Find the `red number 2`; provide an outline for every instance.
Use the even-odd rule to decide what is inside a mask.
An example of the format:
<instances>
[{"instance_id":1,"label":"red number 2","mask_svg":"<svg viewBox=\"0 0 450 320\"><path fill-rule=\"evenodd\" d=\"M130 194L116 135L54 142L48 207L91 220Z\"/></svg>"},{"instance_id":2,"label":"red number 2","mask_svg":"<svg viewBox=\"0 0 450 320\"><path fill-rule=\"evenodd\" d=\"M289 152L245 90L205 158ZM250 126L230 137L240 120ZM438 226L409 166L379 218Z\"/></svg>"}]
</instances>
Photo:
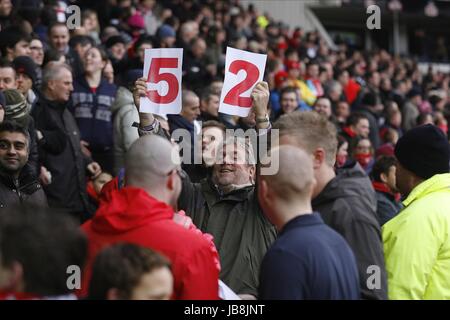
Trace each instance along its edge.
<instances>
[{"instance_id":1,"label":"red number 2","mask_svg":"<svg viewBox=\"0 0 450 320\"><path fill-rule=\"evenodd\" d=\"M167 82L168 88L168 93L164 96L159 95L158 90L149 90L147 93L148 98L153 102L159 104L166 104L170 103L174 101L178 95L179 90L179 86L178 81L175 75L171 73L160 73L161 68L178 68L178 58L153 58L150 67L147 81L153 83L158 83L161 81Z\"/></svg>"},{"instance_id":2,"label":"red number 2","mask_svg":"<svg viewBox=\"0 0 450 320\"><path fill-rule=\"evenodd\" d=\"M253 64L249 62L241 60L236 60L231 63L229 71L236 75L240 70L245 70L246 74L246 78L241 82L232 88L227 94L224 99L224 103L235 106L246 107L252 107L252 101L251 97L241 97L240 95L245 92L256 83L259 77L259 71L257 67Z\"/></svg>"}]
</instances>

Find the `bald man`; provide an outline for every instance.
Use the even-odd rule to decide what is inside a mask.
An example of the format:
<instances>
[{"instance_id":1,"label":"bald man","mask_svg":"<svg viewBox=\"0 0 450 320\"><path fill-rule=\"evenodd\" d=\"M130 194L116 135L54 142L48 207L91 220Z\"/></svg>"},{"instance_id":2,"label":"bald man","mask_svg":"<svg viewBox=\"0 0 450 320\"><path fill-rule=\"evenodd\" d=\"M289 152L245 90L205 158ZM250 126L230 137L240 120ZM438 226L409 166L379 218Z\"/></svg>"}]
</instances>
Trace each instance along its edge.
<instances>
[{"instance_id":1,"label":"bald man","mask_svg":"<svg viewBox=\"0 0 450 320\"><path fill-rule=\"evenodd\" d=\"M315 300L334 299L359 299L360 295L358 273L354 255L345 240L336 232L329 227L325 225L319 213L312 211L311 200L315 183L312 159L302 150L292 146L283 146L272 149L271 153L278 153L279 157L273 157L271 161L279 161L274 165L280 169L274 176L260 176L258 192L258 197L263 211L269 220L275 225L279 232L277 239L264 257L261 268L259 294L259 299Z\"/></svg>"},{"instance_id":2,"label":"bald man","mask_svg":"<svg viewBox=\"0 0 450 320\"><path fill-rule=\"evenodd\" d=\"M83 288L87 289L92 265L96 255L102 248L108 245L120 242L126 242L153 249L163 254L171 260L174 279L174 290L173 299L186 299L191 300L218 299L219 258L217 252L201 234L184 228L173 221L174 212L182 186L179 151L167 140L154 134L139 138L128 150L125 161L125 188L108 193L109 201L103 201L95 215L92 219L82 226L89 239L89 254Z\"/></svg>"}]
</instances>

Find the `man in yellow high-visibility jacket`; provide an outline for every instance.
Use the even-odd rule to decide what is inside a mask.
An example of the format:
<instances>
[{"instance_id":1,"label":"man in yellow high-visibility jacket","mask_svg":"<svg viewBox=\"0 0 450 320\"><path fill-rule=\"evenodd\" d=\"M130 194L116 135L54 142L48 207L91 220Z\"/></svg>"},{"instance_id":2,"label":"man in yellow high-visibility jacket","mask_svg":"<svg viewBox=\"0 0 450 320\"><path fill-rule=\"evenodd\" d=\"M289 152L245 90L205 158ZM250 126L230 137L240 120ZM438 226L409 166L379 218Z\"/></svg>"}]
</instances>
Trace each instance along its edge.
<instances>
[{"instance_id":1,"label":"man in yellow high-visibility jacket","mask_svg":"<svg viewBox=\"0 0 450 320\"><path fill-rule=\"evenodd\" d=\"M449 165L450 157L449 144L447 138L440 129L432 125L426 125L409 130L397 143L395 152L398 162L396 175L398 188L404 197L404 208L398 215L383 226L383 237L386 267L388 278L388 295L390 299L450 299L450 182Z\"/></svg>"}]
</instances>

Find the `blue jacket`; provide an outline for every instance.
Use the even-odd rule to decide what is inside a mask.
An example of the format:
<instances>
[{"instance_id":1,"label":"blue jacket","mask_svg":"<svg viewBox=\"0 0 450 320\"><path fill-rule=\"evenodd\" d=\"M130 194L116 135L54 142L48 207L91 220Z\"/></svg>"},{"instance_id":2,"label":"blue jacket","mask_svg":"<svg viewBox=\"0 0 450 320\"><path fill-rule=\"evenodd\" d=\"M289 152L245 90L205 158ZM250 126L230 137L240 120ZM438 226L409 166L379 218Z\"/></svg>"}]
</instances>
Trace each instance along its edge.
<instances>
[{"instance_id":1,"label":"blue jacket","mask_svg":"<svg viewBox=\"0 0 450 320\"><path fill-rule=\"evenodd\" d=\"M111 107L115 99L117 89L116 85L108 83L105 79L102 79L94 94L84 76L75 79L74 84L74 90L72 94L72 98L73 104L70 110L73 114L80 131L81 139L89 143L89 149L92 151L105 151L113 146L113 124Z\"/></svg>"},{"instance_id":2,"label":"blue jacket","mask_svg":"<svg viewBox=\"0 0 450 320\"><path fill-rule=\"evenodd\" d=\"M354 255L347 243L340 235L329 227L325 225L319 213L298 216L287 223L279 234L277 239L264 257L261 269L259 295L259 299L292 300L359 299L360 295L358 272Z\"/></svg>"}]
</instances>

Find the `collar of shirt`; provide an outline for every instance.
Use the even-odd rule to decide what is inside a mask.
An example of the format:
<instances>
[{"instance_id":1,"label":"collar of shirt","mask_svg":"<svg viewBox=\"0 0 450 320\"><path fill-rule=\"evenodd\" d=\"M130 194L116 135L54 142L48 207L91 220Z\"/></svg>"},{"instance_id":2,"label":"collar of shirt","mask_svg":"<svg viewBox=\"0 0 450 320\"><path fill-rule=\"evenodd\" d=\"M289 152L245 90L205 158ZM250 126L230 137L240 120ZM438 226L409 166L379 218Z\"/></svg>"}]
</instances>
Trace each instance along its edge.
<instances>
[{"instance_id":1,"label":"collar of shirt","mask_svg":"<svg viewBox=\"0 0 450 320\"><path fill-rule=\"evenodd\" d=\"M319 213L318 212L314 212L311 214L303 214L296 217L287 222L282 229L278 236L280 236L286 232L292 229L314 225L318 225L324 223Z\"/></svg>"}]
</instances>

